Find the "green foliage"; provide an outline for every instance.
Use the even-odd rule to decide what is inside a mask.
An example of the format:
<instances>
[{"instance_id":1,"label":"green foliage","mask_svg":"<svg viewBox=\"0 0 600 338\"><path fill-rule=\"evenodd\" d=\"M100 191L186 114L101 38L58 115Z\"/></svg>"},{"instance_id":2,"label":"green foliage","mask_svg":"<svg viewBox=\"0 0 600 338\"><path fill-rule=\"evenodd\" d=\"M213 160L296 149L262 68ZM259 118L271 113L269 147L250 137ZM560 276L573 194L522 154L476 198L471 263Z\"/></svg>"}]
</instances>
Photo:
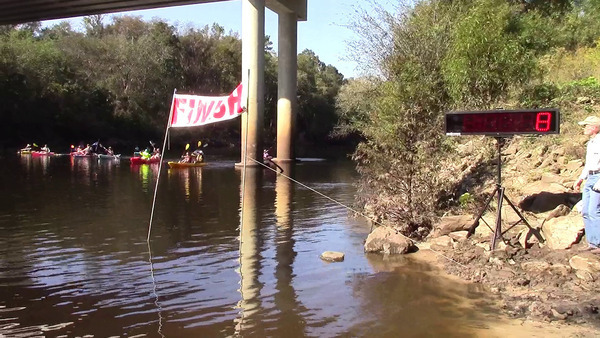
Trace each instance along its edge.
<instances>
[{"instance_id":1,"label":"green foliage","mask_svg":"<svg viewBox=\"0 0 600 338\"><path fill-rule=\"evenodd\" d=\"M335 99L343 83L343 75L338 72L337 69L329 65L324 64L312 50L305 50L298 55L298 110L297 125L300 132L300 139L313 143L325 142L333 130L333 126L337 123L337 116L335 112Z\"/></svg>"},{"instance_id":2,"label":"green foliage","mask_svg":"<svg viewBox=\"0 0 600 338\"><path fill-rule=\"evenodd\" d=\"M559 87L553 84L549 83L542 83L533 85L524 88L519 99L523 106L533 108L540 108L552 106L554 99L560 95L560 91Z\"/></svg>"},{"instance_id":3,"label":"green foliage","mask_svg":"<svg viewBox=\"0 0 600 338\"><path fill-rule=\"evenodd\" d=\"M466 192L459 197L458 201L461 208L465 208L467 207L474 202L474 198L470 193Z\"/></svg>"},{"instance_id":4,"label":"green foliage","mask_svg":"<svg viewBox=\"0 0 600 338\"><path fill-rule=\"evenodd\" d=\"M589 77L583 79L572 81L564 84L562 88L563 94L569 95L573 97L582 96L589 96L597 98L600 98L600 81L594 77Z\"/></svg>"},{"instance_id":5,"label":"green foliage","mask_svg":"<svg viewBox=\"0 0 600 338\"><path fill-rule=\"evenodd\" d=\"M157 139L164 131L174 88L180 93L204 95L226 95L241 81L241 41L236 33L226 33L223 27L216 24L198 29L190 28L180 31L174 26L159 20L147 22L135 16L114 16L110 23L103 14L83 18L83 32L74 31L66 21L42 30L40 23L3 27L0 31L0 103L2 110L0 130L0 145L17 147L36 138L44 138L47 143L60 142L63 146L80 140L104 138L121 143L136 144L136 138ZM335 123L334 101L343 79L336 69L319 61L314 53L309 52L311 61L300 72L314 82L304 82L299 94L301 107L297 117L302 123L298 131L312 142L326 140ZM265 42L265 135L270 141L276 138L277 72L277 59L268 36ZM220 144L229 145L239 142L239 121L231 121L202 127L202 136L214 145ZM189 138L200 131L196 129L180 132L182 138ZM302 55L298 61L304 65Z\"/></svg>"},{"instance_id":6,"label":"green foliage","mask_svg":"<svg viewBox=\"0 0 600 338\"><path fill-rule=\"evenodd\" d=\"M573 97L577 95L598 97L595 71L600 71L596 42L600 34L599 18L600 0L558 0L554 1L520 0L459 0L453 1L433 0L401 1L393 14L373 3L373 10L360 13L349 26L354 28L360 40L352 45L357 61L370 66L372 76L350 81L341 88L337 101L339 121L336 132L342 134L359 133L364 140L354 154L361 177L359 199L376 218L396 223L406 234L419 235L414 228L431 223L440 205L436 202L444 196L443 191L456 191L451 182L440 182L441 163L451 162L456 144L442 137L444 113L448 110L489 109L495 107L546 107L562 101L566 95ZM565 69L579 71L578 76L561 76L563 81L546 81L547 77L555 76ZM462 203L469 203L470 198L462 197ZM570 119L569 111L562 115Z\"/></svg>"},{"instance_id":7,"label":"green foliage","mask_svg":"<svg viewBox=\"0 0 600 338\"><path fill-rule=\"evenodd\" d=\"M511 87L519 86L527 82L536 70L536 64L532 54L520 42L518 36L511 25L514 20L512 17L514 12L510 5L502 0L476 0L464 17L453 26L452 43L443 63L444 75L454 102L462 107L481 108L488 108L495 102L507 99L510 92Z\"/></svg>"}]
</instances>

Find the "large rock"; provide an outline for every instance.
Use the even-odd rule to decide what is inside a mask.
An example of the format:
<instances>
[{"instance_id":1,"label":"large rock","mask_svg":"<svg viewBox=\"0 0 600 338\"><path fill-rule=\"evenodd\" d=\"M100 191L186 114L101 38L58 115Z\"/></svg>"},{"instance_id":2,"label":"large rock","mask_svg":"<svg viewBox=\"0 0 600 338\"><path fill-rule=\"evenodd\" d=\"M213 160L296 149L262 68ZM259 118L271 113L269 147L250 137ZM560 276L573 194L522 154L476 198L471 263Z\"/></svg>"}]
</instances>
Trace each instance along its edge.
<instances>
[{"instance_id":1,"label":"large rock","mask_svg":"<svg viewBox=\"0 0 600 338\"><path fill-rule=\"evenodd\" d=\"M590 253L583 253L578 255L573 256L569 261L571 267L576 270L581 270L589 272L596 275L600 272L600 257Z\"/></svg>"},{"instance_id":2,"label":"large rock","mask_svg":"<svg viewBox=\"0 0 600 338\"><path fill-rule=\"evenodd\" d=\"M435 226L433 231L431 237L438 237L449 234L456 231L462 231L469 230L473 224L475 220L472 215L454 215L452 216L446 216L441 219L439 223Z\"/></svg>"},{"instance_id":3,"label":"large rock","mask_svg":"<svg viewBox=\"0 0 600 338\"><path fill-rule=\"evenodd\" d=\"M590 253L583 253L578 255L573 256L569 261L570 266L576 271L576 276L580 279L587 281L593 281L597 279L598 274L600 271L600 258L594 254Z\"/></svg>"},{"instance_id":4,"label":"large rock","mask_svg":"<svg viewBox=\"0 0 600 338\"><path fill-rule=\"evenodd\" d=\"M543 224L542 229L542 233L546 241L545 243L549 249L565 249L569 248L574 244L579 242L583 232L584 226L582 217L576 213L572 213L566 216L550 219Z\"/></svg>"},{"instance_id":5,"label":"large rock","mask_svg":"<svg viewBox=\"0 0 600 338\"><path fill-rule=\"evenodd\" d=\"M416 251L416 248L414 242L408 238L396 232L396 230L389 227L380 226L368 235L364 247L365 252L378 252L386 254L404 254Z\"/></svg>"},{"instance_id":6,"label":"large rock","mask_svg":"<svg viewBox=\"0 0 600 338\"><path fill-rule=\"evenodd\" d=\"M340 252L330 251L324 251L320 256L321 259L325 261L332 262L340 262L344 260L344 254Z\"/></svg>"}]
</instances>

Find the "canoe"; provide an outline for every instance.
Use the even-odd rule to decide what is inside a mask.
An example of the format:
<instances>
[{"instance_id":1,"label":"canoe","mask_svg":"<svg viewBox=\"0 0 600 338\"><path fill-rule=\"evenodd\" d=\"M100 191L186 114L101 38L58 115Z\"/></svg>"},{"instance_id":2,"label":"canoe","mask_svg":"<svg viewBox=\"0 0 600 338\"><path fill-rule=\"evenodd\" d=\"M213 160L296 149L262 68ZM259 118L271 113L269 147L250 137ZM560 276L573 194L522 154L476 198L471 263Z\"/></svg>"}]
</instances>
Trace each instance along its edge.
<instances>
[{"instance_id":1,"label":"canoe","mask_svg":"<svg viewBox=\"0 0 600 338\"><path fill-rule=\"evenodd\" d=\"M160 158L155 158L145 159L141 157L132 157L131 156L130 161L132 165L143 164L157 163L160 162Z\"/></svg>"},{"instance_id":2,"label":"canoe","mask_svg":"<svg viewBox=\"0 0 600 338\"><path fill-rule=\"evenodd\" d=\"M178 168L197 167L201 167L206 165L206 162L187 163L175 162L168 162L169 167L172 168Z\"/></svg>"},{"instance_id":3,"label":"canoe","mask_svg":"<svg viewBox=\"0 0 600 338\"><path fill-rule=\"evenodd\" d=\"M121 154L110 155L106 154L99 154L97 155L98 159L112 159L116 160L120 159Z\"/></svg>"},{"instance_id":4,"label":"canoe","mask_svg":"<svg viewBox=\"0 0 600 338\"><path fill-rule=\"evenodd\" d=\"M54 152L40 151L31 151L31 155L35 157L36 156L50 156L54 155Z\"/></svg>"}]
</instances>

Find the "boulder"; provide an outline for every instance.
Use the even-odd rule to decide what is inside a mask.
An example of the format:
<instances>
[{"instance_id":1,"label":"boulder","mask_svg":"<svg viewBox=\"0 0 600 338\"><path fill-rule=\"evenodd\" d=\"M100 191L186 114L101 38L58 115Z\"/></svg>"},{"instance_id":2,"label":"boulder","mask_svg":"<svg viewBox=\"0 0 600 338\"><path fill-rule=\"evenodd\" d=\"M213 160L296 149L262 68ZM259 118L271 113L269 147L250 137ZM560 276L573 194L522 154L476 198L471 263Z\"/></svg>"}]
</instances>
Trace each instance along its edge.
<instances>
[{"instance_id":1,"label":"boulder","mask_svg":"<svg viewBox=\"0 0 600 338\"><path fill-rule=\"evenodd\" d=\"M571 211L571 209L567 206L563 204L560 204L547 215L545 219L546 221L550 219L564 216L568 215Z\"/></svg>"},{"instance_id":2,"label":"boulder","mask_svg":"<svg viewBox=\"0 0 600 338\"><path fill-rule=\"evenodd\" d=\"M597 275L600 271L600 256L596 256L595 254L587 253L583 253L578 255L573 256L569 261L570 266L575 270L588 272L593 275Z\"/></svg>"},{"instance_id":3,"label":"boulder","mask_svg":"<svg viewBox=\"0 0 600 338\"><path fill-rule=\"evenodd\" d=\"M437 237L450 234L450 233L458 231L466 231L470 229L473 224L475 220L472 215L455 215L451 216L447 216L443 217L439 223L435 226L432 232L432 237Z\"/></svg>"},{"instance_id":4,"label":"boulder","mask_svg":"<svg viewBox=\"0 0 600 338\"><path fill-rule=\"evenodd\" d=\"M564 216L550 219L543 224L542 229L542 234L546 241L545 243L549 249L565 249L570 248L573 244L578 243L581 239L584 227L583 220L581 216L575 213Z\"/></svg>"},{"instance_id":5,"label":"boulder","mask_svg":"<svg viewBox=\"0 0 600 338\"><path fill-rule=\"evenodd\" d=\"M415 251L416 247L413 241L406 237L400 234L394 229L384 226L378 227L369 234L366 240L364 247L365 252L380 252L386 254L406 254Z\"/></svg>"}]
</instances>

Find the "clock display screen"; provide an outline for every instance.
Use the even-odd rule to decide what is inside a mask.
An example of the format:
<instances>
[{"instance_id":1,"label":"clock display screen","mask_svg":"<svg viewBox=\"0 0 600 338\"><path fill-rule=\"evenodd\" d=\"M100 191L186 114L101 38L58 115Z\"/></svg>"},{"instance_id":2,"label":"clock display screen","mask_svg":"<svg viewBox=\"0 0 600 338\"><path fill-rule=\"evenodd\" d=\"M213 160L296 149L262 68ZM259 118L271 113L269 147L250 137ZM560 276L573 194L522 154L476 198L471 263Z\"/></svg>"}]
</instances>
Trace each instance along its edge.
<instances>
[{"instance_id":1,"label":"clock display screen","mask_svg":"<svg viewBox=\"0 0 600 338\"><path fill-rule=\"evenodd\" d=\"M484 111L456 112L450 112L446 113L446 134L451 136L458 135L483 135L502 136L520 134L558 134L560 122L559 113L559 109L540 109L536 110L506 110Z\"/></svg>"}]
</instances>

